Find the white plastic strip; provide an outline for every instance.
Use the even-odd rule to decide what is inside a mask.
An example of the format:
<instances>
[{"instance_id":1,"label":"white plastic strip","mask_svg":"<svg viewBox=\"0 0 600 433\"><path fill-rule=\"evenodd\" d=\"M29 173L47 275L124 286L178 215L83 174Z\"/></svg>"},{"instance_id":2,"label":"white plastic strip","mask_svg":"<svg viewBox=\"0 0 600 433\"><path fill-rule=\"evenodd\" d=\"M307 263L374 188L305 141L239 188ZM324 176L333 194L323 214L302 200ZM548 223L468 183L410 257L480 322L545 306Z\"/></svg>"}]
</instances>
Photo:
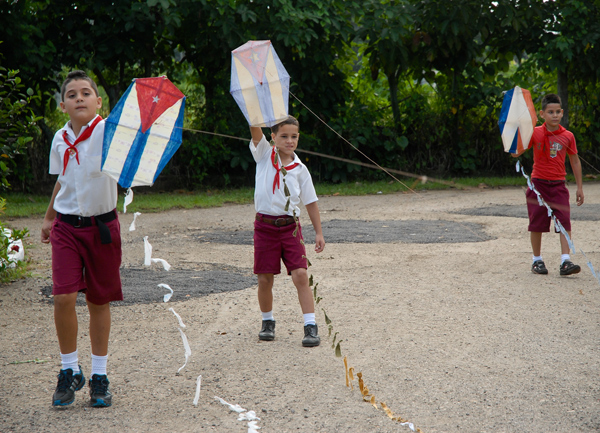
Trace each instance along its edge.
<instances>
[{"instance_id":1,"label":"white plastic strip","mask_svg":"<svg viewBox=\"0 0 600 433\"><path fill-rule=\"evenodd\" d=\"M165 260L157 258L152 258L152 246L148 240L148 236L146 236L143 238L144 240L145 255L144 262L144 266L151 266L152 263L161 263L165 271L170 271L171 265Z\"/></svg>"},{"instance_id":2,"label":"white plastic strip","mask_svg":"<svg viewBox=\"0 0 600 433\"><path fill-rule=\"evenodd\" d=\"M157 285L159 286L157 287L162 287L167 289L170 290L170 293L165 294L163 297L163 302L165 303L169 301L173 294L174 293L172 288L166 284L162 283Z\"/></svg>"},{"instance_id":3,"label":"white plastic strip","mask_svg":"<svg viewBox=\"0 0 600 433\"><path fill-rule=\"evenodd\" d=\"M185 329L186 327L186 326L183 322L181 318L175 311L173 308L169 308L169 311L173 312L174 316L175 315L178 320L179 324L180 327Z\"/></svg>"},{"instance_id":4,"label":"white plastic strip","mask_svg":"<svg viewBox=\"0 0 600 433\"><path fill-rule=\"evenodd\" d=\"M148 236L146 236L142 239L144 239L144 246L145 252L144 265L147 266L151 266L152 247L148 240Z\"/></svg>"},{"instance_id":5,"label":"white plastic strip","mask_svg":"<svg viewBox=\"0 0 600 433\"><path fill-rule=\"evenodd\" d=\"M180 332L182 338L185 351L185 363L178 369L177 373L179 374L179 373L187 364L190 354L191 356L191 351L187 338L185 334L181 328L178 328Z\"/></svg>"},{"instance_id":6,"label":"white plastic strip","mask_svg":"<svg viewBox=\"0 0 600 433\"><path fill-rule=\"evenodd\" d=\"M125 196L124 201L123 213L126 213L127 206L132 203L134 194L133 195L133 190L130 188L128 188L128 189Z\"/></svg>"},{"instance_id":7,"label":"white plastic strip","mask_svg":"<svg viewBox=\"0 0 600 433\"><path fill-rule=\"evenodd\" d=\"M135 212L134 215L132 223L130 224L129 231L135 231L136 229L135 223L138 216L142 215L141 214L140 212Z\"/></svg>"},{"instance_id":8,"label":"white plastic strip","mask_svg":"<svg viewBox=\"0 0 600 433\"><path fill-rule=\"evenodd\" d=\"M223 399L219 397L215 396L214 398L221 402L221 404L228 406L230 409L230 410L234 411L238 413L246 412L246 409L245 409L238 405L233 405L229 403Z\"/></svg>"},{"instance_id":9,"label":"white plastic strip","mask_svg":"<svg viewBox=\"0 0 600 433\"><path fill-rule=\"evenodd\" d=\"M600 274L597 273L594 268L591 262L582 250L580 248L580 251L583 255L587 261L587 264L591 271L594 277L598 280L598 281L600 285Z\"/></svg>"},{"instance_id":10,"label":"white plastic strip","mask_svg":"<svg viewBox=\"0 0 600 433\"><path fill-rule=\"evenodd\" d=\"M171 267L171 266L166 260L157 258L153 258L150 260L154 263L161 263L164 269L164 270L169 271Z\"/></svg>"},{"instance_id":11,"label":"white plastic strip","mask_svg":"<svg viewBox=\"0 0 600 433\"><path fill-rule=\"evenodd\" d=\"M194 406L198 407L199 397L200 397L201 383L202 375L199 375L196 382L196 390L195 397L193 401Z\"/></svg>"}]
</instances>

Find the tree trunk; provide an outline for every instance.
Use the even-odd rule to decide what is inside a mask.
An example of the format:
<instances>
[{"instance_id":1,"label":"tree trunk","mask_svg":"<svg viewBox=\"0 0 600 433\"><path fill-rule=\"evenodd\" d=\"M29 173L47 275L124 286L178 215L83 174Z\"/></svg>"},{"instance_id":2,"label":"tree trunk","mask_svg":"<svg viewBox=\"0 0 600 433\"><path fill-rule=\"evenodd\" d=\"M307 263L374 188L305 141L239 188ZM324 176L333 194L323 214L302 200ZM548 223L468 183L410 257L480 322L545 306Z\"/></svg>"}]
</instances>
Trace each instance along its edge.
<instances>
[{"instance_id":1,"label":"tree trunk","mask_svg":"<svg viewBox=\"0 0 600 433\"><path fill-rule=\"evenodd\" d=\"M561 123L562 126L567 129L569 128L569 115L568 92L568 76L567 67L565 67L565 70L558 69L557 74L557 92L559 97L561 98L562 106L564 113Z\"/></svg>"},{"instance_id":2,"label":"tree trunk","mask_svg":"<svg viewBox=\"0 0 600 433\"><path fill-rule=\"evenodd\" d=\"M398 89L398 81L395 72L391 74L386 74L388 79L388 83L390 91L390 103L392 107L394 122L396 131L400 132L400 112L399 110L397 93Z\"/></svg>"}]
</instances>

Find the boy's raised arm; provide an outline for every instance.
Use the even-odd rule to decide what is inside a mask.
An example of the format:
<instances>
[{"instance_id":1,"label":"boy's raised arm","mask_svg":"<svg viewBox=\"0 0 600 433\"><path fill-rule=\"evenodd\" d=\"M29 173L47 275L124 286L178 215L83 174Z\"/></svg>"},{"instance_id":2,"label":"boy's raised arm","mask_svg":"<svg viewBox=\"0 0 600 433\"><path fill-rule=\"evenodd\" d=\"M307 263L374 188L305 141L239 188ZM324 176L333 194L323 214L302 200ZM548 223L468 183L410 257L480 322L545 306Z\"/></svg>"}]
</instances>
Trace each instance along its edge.
<instances>
[{"instance_id":1,"label":"boy's raised arm","mask_svg":"<svg viewBox=\"0 0 600 433\"><path fill-rule=\"evenodd\" d=\"M251 126L250 129L253 143L256 147L261 140L263 136L262 128L258 127Z\"/></svg>"}]
</instances>

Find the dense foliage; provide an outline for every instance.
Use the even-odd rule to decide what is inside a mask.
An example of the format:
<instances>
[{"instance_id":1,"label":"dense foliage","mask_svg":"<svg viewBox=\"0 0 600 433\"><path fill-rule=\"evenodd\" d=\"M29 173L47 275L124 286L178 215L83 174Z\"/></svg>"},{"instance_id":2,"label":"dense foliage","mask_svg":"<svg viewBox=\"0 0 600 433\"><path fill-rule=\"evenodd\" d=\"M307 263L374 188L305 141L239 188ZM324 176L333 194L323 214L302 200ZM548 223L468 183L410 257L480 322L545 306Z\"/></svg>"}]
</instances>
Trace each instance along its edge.
<instances>
[{"instance_id":1,"label":"dense foliage","mask_svg":"<svg viewBox=\"0 0 600 433\"><path fill-rule=\"evenodd\" d=\"M30 142L26 159L14 173L26 189L47 183L47 155L53 133L66 119L56 108L55 93L67 70L81 68L88 70L102 87L106 113L116 102L133 77L168 75L188 97L183 145L159 179L170 188L252 184L254 167L245 142L197 131L248 138L248 126L229 93L231 51L248 40L270 39L292 78L290 112L301 120L301 148L329 155L366 162L374 161L382 166L434 176L508 174L514 161L502 151L497 122L503 92L517 85L531 90L537 103L546 92L559 92L566 101L568 127L575 132L585 171L595 173L600 163L600 3L576 0L500 0L485 2L478 0L367 0L359 1L322 0L125 0L117 2L76 2L65 0L22 0L0 3L4 61L6 67L20 70L23 81L35 91L41 135ZM337 181L357 178L384 179L382 172L327 158L302 155L317 180Z\"/></svg>"}]
</instances>

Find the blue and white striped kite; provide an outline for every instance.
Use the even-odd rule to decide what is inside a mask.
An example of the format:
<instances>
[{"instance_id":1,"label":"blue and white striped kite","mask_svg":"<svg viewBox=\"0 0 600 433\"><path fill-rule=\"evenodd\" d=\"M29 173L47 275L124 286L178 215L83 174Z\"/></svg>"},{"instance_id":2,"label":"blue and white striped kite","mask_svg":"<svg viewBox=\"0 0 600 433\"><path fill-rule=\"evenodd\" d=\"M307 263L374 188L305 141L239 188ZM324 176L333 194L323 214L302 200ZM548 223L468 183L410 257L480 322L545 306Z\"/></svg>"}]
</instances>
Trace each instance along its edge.
<instances>
[{"instance_id":1,"label":"blue and white striped kite","mask_svg":"<svg viewBox=\"0 0 600 433\"><path fill-rule=\"evenodd\" d=\"M519 154L528 148L531 137L537 121L537 117L530 92L517 86L505 93L498 123L500 128L504 148L505 152Z\"/></svg>"},{"instance_id":2,"label":"blue and white striped kite","mask_svg":"<svg viewBox=\"0 0 600 433\"><path fill-rule=\"evenodd\" d=\"M102 159L102 171L116 180L122 187L127 188L135 186L152 185L167 163L181 145L185 97L170 80L164 77L135 78L106 120Z\"/></svg>"},{"instance_id":3,"label":"blue and white striped kite","mask_svg":"<svg viewBox=\"0 0 600 433\"><path fill-rule=\"evenodd\" d=\"M289 86L290 77L268 39L264 41L250 41L232 51L232 59L230 91L247 120L250 126L270 127L288 118Z\"/></svg>"}]
</instances>

